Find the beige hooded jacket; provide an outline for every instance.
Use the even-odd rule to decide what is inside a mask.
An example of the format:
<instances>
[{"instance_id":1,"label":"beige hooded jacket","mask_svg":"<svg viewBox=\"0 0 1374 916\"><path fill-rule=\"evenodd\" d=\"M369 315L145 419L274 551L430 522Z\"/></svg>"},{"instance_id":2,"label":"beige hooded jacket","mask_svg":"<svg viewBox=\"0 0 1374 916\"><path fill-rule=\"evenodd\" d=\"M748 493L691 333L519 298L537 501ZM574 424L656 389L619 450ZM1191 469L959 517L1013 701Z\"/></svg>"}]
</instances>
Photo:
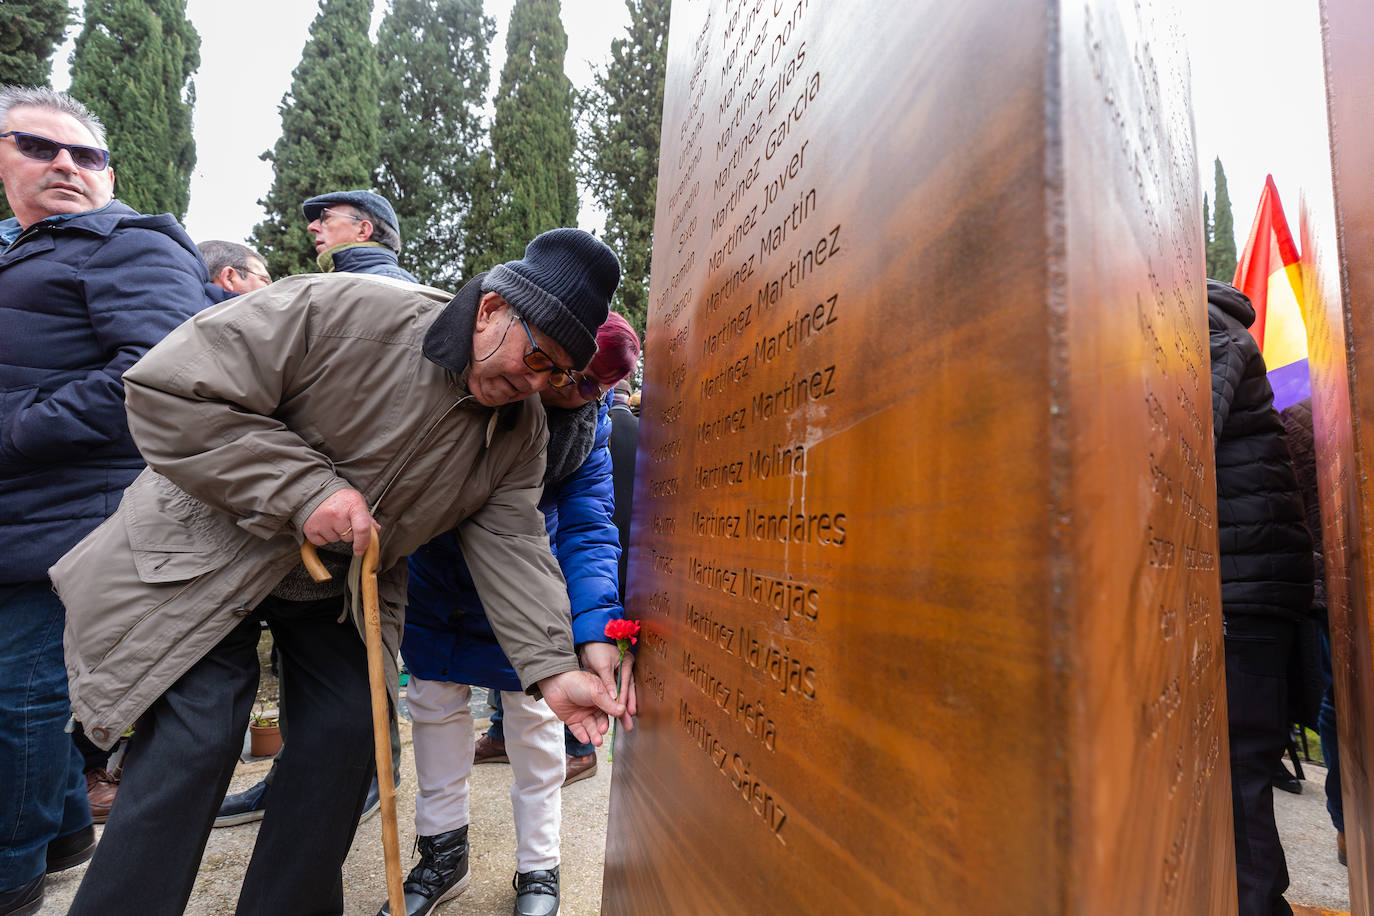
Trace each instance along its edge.
<instances>
[{"instance_id":1,"label":"beige hooded jacket","mask_svg":"<svg viewBox=\"0 0 1374 916\"><path fill-rule=\"evenodd\" d=\"M435 289L367 275L331 274L296 276L204 311L177 329L124 375L131 433L150 466L126 491L118 511L61 559L49 572L67 610L64 640L73 711L95 743L107 748L169 687L237 625L298 561L302 525L326 497L350 485L364 495L381 528L380 588L388 669L394 667L405 601L406 557L430 538L455 526L498 638L526 688L545 677L576 668L565 583L549 549L538 505L548 436L538 396L493 411L475 401L464 386L481 275L454 297Z\"/></svg>"}]
</instances>

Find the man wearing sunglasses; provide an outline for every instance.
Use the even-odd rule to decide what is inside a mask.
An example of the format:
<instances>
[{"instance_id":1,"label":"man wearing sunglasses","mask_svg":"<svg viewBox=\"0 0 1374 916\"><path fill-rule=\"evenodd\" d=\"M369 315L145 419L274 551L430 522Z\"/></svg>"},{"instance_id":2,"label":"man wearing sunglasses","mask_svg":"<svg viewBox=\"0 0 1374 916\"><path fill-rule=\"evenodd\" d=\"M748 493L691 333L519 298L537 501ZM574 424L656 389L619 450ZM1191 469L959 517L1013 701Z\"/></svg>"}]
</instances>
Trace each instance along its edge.
<instances>
[{"instance_id":1,"label":"man wearing sunglasses","mask_svg":"<svg viewBox=\"0 0 1374 916\"><path fill-rule=\"evenodd\" d=\"M113 198L113 173L101 123L79 102L53 90L0 87L0 181L15 217L0 223L0 545L0 616L6 629L0 654L0 783L9 795L0 812L0 913L26 912L42 898L44 875L83 862L95 844L83 759L64 730L70 715L62 643L65 610L51 590L47 568L112 513L123 491L145 465L127 430L121 375L154 344L205 305L206 272L193 243L171 215L143 216ZM108 805L114 784L101 779L90 787Z\"/></svg>"},{"instance_id":2,"label":"man wearing sunglasses","mask_svg":"<svg viewBox=\"0 0 1374 916\"><path fill-rule=\"evenodd\" d=\"M70 911L75 916L116 913L179 914L185 909L214 816L232 777L256 691L260 621L273 629L292 728L238 902L239 913L342 913L342 865L353 838L374 768L367 669L356 601L344 590L372 536L380 537L379 587L388 684L394 689L409 553L455 525L492 625L525 691L540 695L579 738L599 745L613 715L630 725L627 709L575 656L567 593L538 510L549 431L538 393L589 364L620 273L616 255L587 232L559 228L532 240L524 256L471 279L455 297L431 288L339 273L295 275L207 310L178 328L125 375L130 429L150 466L125 492L116 515L59 560L51 575L67 609L66 647L73 710L97 744L110 744L137 718L117 803ZM315 584L300 567L301 540L315 542L334 579Z\"/></svg>"},{"instance_id":3,"label":"man wearing sunglasses","mask_svg":"<svg viewBox=\"0 0 1374 916\"><path fill-rule=\"evenodd\" d=\"M372 274L418 283L414 276L399 266L398 259L402 244L398 222L392 204L384 197L369 190L348 190L328 193L309 198L301 206L308 223L307 231L314 236L320 270Z\"/></svg>"}]
</instances>

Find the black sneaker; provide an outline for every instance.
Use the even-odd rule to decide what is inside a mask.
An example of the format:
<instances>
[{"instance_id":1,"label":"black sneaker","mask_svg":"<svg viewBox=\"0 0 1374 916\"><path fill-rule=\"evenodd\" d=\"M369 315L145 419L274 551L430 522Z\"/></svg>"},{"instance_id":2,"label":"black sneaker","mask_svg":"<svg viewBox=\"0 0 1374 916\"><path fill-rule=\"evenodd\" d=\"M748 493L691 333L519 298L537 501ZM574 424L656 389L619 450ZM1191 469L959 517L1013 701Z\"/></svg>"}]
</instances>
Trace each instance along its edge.
<instances>
[{"instance_id":1,"label":"black sneaker","mask_svg":"<svg viewBox=\"0 0 1374 916\"><path fill-rule=\"evenodd\" d=\"M37 878L11 890L0 892L0 916L28 916L37 912L43 904L45 875L41 873Z\"/></svg>"},{"instance_id":2,"label":"black sneaker","mask_svg":"<svg viewBox=\"0 0 1374 916\"><path fill-rule=\"evenodd\" d=\"M468 865L469 851L467 836L468 826L430 837L422 836L416 837L416 846L422 859L410 872L403 885L406 916L426 916L440 903L458 896L467 888L470 878ZM389 902L381 907L377 916L390 916Z\"/></svg>"},{"instance_id":3,"label":"black sneaker","mask_svg":"<svg viewBox=\"0 0 1374 916\"><path fill-rule=\"evenodd\" d=\"M94 826L88 826L73 833L56 838L48 844L46 854L46 873L51 874L77 866L89 860L94 854L97 844Z\"/></svg>"},{"instance_id":4,"label":"black sneaker","mask_svg":"<svg viewBox=\"0 0 1374 916\"><path fill-rule=\"evenodd\" d=\"M261 781L245 791L227 796L223 801L213 824L216 828L236 825L259 820L264 817L268 792L270 785L267 781Z\"/></svg>"},{"instance_id":5,"label":"black sneaker","mask_svg":"<svg viewBox=\"0 0 1374 916\"><path fill-rule=\"evenodd\" d=\"M514 908L514 916L556 916L560 908L559 881L559 871L557 867L550 870L536 870L524 873L517 873L512 882L517 894Z\"/></svg>"}]
</instances>

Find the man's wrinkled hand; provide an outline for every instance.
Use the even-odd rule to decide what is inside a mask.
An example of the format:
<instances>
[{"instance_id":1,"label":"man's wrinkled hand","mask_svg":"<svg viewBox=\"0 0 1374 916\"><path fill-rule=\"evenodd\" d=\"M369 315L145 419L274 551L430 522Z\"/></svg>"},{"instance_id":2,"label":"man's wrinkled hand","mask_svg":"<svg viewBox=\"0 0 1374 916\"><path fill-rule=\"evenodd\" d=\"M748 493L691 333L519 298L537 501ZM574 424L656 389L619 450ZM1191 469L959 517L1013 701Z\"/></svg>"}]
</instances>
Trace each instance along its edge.
<instances>
[{"instance_id":1,"label":"man's wrinkled hand","mask_svg":"<svg viewBox=\"0 0 1374 916\"><path fill-rule=\"evenodd\" d=\"M540 680L538 684L544 699L558 718L565 723L579 741L599 746L603 743L602 738L609 730L610 719L625 716L625 705L610 694L599 677L588 671L577 670L564 672Z\"/></svg>"},{"instance_id":2,"label":"man's wrinkled hand","mask_svg":"<svg viewBox=\"0 0 1374 916\"><path fill-rule=\"evenodd\" d=\"M303 527L302 532L311 543L320 546L331 543L352 541L354 555L362 555L366 550L372 536L373 527L380 528L372 517L362 493L350 488L338 491L326 498L311 514Z\"/></svg>"}]
</instances>

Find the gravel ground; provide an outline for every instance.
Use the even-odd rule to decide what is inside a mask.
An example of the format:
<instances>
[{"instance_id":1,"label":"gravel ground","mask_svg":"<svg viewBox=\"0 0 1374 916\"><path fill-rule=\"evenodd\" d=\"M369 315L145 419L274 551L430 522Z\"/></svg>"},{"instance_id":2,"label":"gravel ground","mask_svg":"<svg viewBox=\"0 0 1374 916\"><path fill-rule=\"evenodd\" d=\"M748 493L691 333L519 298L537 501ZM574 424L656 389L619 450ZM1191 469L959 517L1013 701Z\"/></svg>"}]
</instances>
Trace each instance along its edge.
<instances>
[{"instance_id":1,"label":"gravel ground","mask_svg":"<svg viewBox=\"0 0 1374 916\"><path fill-rule=\"evenodd\" d=\"M510 914L514 903L515 839L509 792L510 768L500 764L475 767L472 779L472 822L469 828L471 884L463 894L437 908L437 914ZM599 913L611 769L606 747L600 748L597 774L563 790L561 902L563 916ZM186 914L190 916L224 916L232 913L258 830L258 822L212 831ZM386 898L385 874L381 838L381 817L368 819L359 829L344 868L345 913L351 916L374 916ZM403 875L413 864L415 778L410 725L402 719L403 777L397 800ZM85 871L84 865L50 877L42 916L65 913ZM252 785L267 772L269 761L240 763L229 791L234 793ZM479 732L487 727L485 718L477 723Z\"/></svg>"}]
</instances>

